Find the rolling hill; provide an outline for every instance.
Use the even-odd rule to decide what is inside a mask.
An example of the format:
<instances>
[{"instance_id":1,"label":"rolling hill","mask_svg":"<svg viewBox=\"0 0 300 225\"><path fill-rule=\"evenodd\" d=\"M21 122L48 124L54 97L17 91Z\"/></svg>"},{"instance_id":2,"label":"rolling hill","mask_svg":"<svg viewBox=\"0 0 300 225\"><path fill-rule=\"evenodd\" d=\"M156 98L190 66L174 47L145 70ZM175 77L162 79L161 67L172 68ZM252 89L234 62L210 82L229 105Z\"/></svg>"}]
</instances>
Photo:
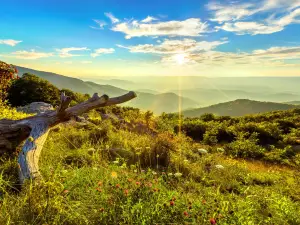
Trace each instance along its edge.
<instances>
[{"instance_id":1,"label":"rolling hill","mask_svg":"<svg viewBox=\"0 0 300 225\"><path fill-rule=\"evenodd\" d=\"M175 93L184 97L189 98L200 103L204 106L208 106L222 102L226 102L231 101L238 99L251 99L257 101L281 102L296 101L300 100L300 94L272 91L268 90L254 91L249 91L229 89L195 88L193 89L185 89L180 91L176 90L172 90L171 92Z\"/></svg>"},{"instance_id":2,"label":"rolling hill","mask_svg":"<svg viewBox=\"0 0 300 225\"><path fill-rule=\"evenodd\" d=\"M297 108L300 108L300 106L279 103L269 102L263 102L245 99L237 99L237 100L221 103L213 105L206 107L196 109L188 110L183 111L183 115L187 117L197 117L202 115L206 113L212 113L221 116L241 116L251 114L281 110L285 110Z\"/></svg>"},{"instance_id":3,"label":"rolling hill","mask_svg":"<svg viewBox=\"0 0 300 225\"><path fill-rule=\"evenodd\" d=\"M75 78L70 77L48 72L40 71L32 69L16 66L19 72L19 76L25 73L31 73L36 75L41 78L45 79L56 86L60 89L65 88L78 92L85 94L85 93L92 94L96 92L100 94L106 94L112 97L118 96L124 94L129 91L127 90L110 85L106 84L99 84L89 81L85 81ZM200 106L197 102L185 97L180 97L174 93L162 93L156 94L155 92L151 93L146 93L137 91L138 98L125 104L125 105L134 107L139 108L143 110L151 110L157 114L164 112L174 112L178 111L179 105L179 98L182 104L182 109L188 109L198 107ZM123 82L121 80L113 79L112 80L117 83Z\"/></svg>"}]
</instances>

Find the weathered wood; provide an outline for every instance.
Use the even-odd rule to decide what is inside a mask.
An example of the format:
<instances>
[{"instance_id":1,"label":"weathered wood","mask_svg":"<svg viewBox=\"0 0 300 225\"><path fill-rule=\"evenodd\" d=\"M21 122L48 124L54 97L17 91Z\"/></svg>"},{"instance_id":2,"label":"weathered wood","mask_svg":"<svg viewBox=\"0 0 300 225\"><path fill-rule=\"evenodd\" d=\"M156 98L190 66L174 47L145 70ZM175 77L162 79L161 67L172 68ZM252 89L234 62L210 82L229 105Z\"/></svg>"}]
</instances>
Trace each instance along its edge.
<instances>
[{"instance_id":1,"label":"weathered wood","mask_svg":"<svg viewBox=\"0 0 300 225\"><path fill-rule=\"evenodd\" d=\"M11 150L17 145L19 145L25 140L26 140L18 159L20 180L22 184L27 179L35 179L41 177L39 170L38 163L40 154L47 137L50 128L73 117L78 116L93 109L123 103L137 97L133 91L126 94L115 98L110 98L106 95L99 97L98 94L94 94L93 97L86 101L69 108L68 107L71 101L71 99L62 92L61 99L61 103L57 110L48 112L16 121L10 120L0 120L0 153L4 151Z\"/></svg>"}]
</instances>

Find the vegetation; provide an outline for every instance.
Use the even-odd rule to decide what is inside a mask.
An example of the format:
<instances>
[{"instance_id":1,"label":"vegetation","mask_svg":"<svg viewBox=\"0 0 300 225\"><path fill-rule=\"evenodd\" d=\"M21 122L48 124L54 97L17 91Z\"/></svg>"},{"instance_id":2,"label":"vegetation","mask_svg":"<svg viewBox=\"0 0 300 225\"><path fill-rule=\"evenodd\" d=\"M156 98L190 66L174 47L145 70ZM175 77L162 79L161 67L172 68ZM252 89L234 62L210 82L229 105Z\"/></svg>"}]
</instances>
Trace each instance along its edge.
<instances>
[{"instance_id":1,"label":"vegetation","mask_svg":"<svg viewBox=\"0 0 300 225\"><path fill-rule=\"evenodd\" d=\"M1 61L0 62L0 101L3 103L7 95L7 90L9 87L11 83L11 79L12 81L15 77L16 72L17 74L17 70L13 67L12 66Z\"/></svg>"},{"instance_id":2,"label":"vegetation","mask_svg":"<svg viewBox=\"0 0 300 225\"><path fill-rule=\"evenodd\" d=\"M71 91L72 90L64 89L60 90L49 82L34 75L33 74L25 73L21 78L13 81L10 87L7 92L8 92L7 97L9 103L13 106L23 106L33 102L45 102L55 106L59 103L60 99L60 92L64 92L70 96L73 100L71 104L73 105L77 103L82 102L88 99L89 95L85 95Z\"/></svg>"},{"instance_id":3,"label":"vegetation","mask_svg":"<svg viewBox=\"0 0 300 225\"><path fill-rule=\"evenodd\" d=\"M187 133L187 127L191 130L202 127L204 132L203 137L196 141L183 134L176 134L179 116L172 114L164 114L160 117L153 117L150 112L143 113L133 108L109 107L101 110L102 113L112 114L125 120L111 119L102 121L97 111L91 112L89 116L92 123L86 124L71 123L62 125L52 130L42 153L41 165L44 181L25 184L20 193L16 178L16 159L2 159L0 166L0 224L166 224L171 222L181 224L189 223L194 224L300 224L298 214L300 207L299 153L293 153L285 148L281 149L277 145L281 141L284 147L297 142L299 123L296 119L300 112L296 110L278 112L238 118L212 116L208 115L198 119L183 119L182 130ZM259 143L260 133L276 138L277 142L267 150ZM124 121L137 126L144 123L147 132L134 132ZM232 141L224 131L231 131L233 135L238 135ZM278 123L281 127L282 131L274 130ZM268 164L262 161L266 156L270 159ZM207 150L207 154L200 153L202 148ZM214 131L209 130L217 125ZM285 165L275 165L281 162ZM251 132L253 128L257 132Z\"/></svg>"},{"instance_id":4,"label":"vegetation","mask_svg":"<svg viewBox=\"0 0 300 225\"><path fill-rule=\"evenodd\" d=\"M189 224L300 224L299 212L300 208L300 134L299 109L293 109L240 117L220 116L208 113L196 118L185 118L176 114L164 114L155 117L151 111L144 112L137 108L112 106L95 110L86 115L89 122L79 123L72 121L58 126L51 130L42 153L40 164L43 180L36 182L27 181L21 188L18 183L17 164L18 149L11 157L0 155L0 224L44 225L49 224L83 225L88 224L164 224L172 223ZM63 91L72 97L74 103L84 101L88 96L75 93L66 89L60 90L46 81L27 73L21 79L14 81L9 92L9 100L16 99L17 90L26 91L21 100L17 105L32 101L58 101L59 92ZM19 119L30 116L19 112L2 102L0 106L0 119ZM37 95L41 89L49 94L37 99ZM103 121L103 114L111 116Z\"/></svg>"},{"instance_id":5,"label":"vegetation","mask_svg":"<svg viewBox=\"0 0 300 225\"><path fill-rule=\"evenodd\" d=\"M187 117L198 117L204 114L211 113L221 116L242 116L246 115L259 113L268 112L279 110L285 110L297 108L300 108L300 106L299 105L287 104L271 102L264 102L256 101L245 99L240 99L236 100L223 103L216 104L211 106L202 108L187 110L182 113Z\"/></svg>"}]
</instances>

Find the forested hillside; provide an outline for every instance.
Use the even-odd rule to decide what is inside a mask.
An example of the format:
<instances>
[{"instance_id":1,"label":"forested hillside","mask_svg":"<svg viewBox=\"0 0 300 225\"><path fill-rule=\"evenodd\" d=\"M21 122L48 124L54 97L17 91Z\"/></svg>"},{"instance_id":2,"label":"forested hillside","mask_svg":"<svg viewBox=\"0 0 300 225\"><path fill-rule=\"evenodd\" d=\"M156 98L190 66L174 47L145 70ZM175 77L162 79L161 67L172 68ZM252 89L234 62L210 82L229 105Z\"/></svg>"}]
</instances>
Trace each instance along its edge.
<instances>
[{"instance_id":1,"label":"forested hillside","mask_svg":"<svg viewBox=\"0 0 300 225\"><path fill-rule=\"evenodd\" d=\"M267 112L279 110L285 110L297 108L300 108L300 107L292 104L287 104L271 102L264 102L256 101L245 99L238 99L233 101L221 103L206 107L195 109L187 110L182 113L187 117L198 117L204 114L208 113L212 113L221 116L241 116L245 115L252 114Z\"/></svg>"}]
</instances>

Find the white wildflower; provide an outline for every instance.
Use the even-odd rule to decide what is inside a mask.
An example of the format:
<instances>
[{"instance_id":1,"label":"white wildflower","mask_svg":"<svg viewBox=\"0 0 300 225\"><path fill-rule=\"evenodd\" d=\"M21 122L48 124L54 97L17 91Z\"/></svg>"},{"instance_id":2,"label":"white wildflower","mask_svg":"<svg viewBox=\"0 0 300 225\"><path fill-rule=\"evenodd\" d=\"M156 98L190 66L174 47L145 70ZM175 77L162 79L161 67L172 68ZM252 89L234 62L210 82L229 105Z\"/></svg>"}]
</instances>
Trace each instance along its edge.
<instances>
[{"instance_id":1,"label":"white wildflower","mask_svg":"<svg viewBox=\"0 0 300 225\"><path fill-rule=\"evenodd\" d=\"M214 166L218 169L224 169L224 166L220 165L219 165Z\"/></svg>"},{"instance_id":2,"label":"white wildflower","mask_svg":"<svg viewBox=\"0 0 300 225\"><path fill-rule=\"evenodd\" d=\"M154 175L158 174L154 171L151 173Z\"/></svg>"},{"instance_id":3,"label":"white wildflower","mask_svg":"<svg viewBox=\"0 0 300 225\"><path fill-rule=\"evenodd\" d=\"M201 154L207 154L208 153L207 150L203 149L198 149L198 152Z\"/></svg>"},{"instance_id":4,"label":"white wildflower","mask_svg":"<svg viewBox=\"0 0 300 225\"><path fill-rule=\"evenodd\" d=\"M176 177L181 177L182 175L182 173L178 172L173 175Z\"/></svg>"},{"instance_id":5,"label":"white wildflower","mask_svg":"<svg viewBox=\"0 0 300 225\"><path fill-rule=\"evenodd\" d=\"M172 173L168 173L168 176L173 176L173 174Z\"/></svg>"},{"instance_id":6,"label":"white wildflower","mask_svg":"<svg viewBox=\"0 0 300 225\"><path fill-rule=\"evenodd\" d=\"M119 161L115 160L117 161L113 161L114 164L119 164Z\"/></svg>"}]
</instances>

